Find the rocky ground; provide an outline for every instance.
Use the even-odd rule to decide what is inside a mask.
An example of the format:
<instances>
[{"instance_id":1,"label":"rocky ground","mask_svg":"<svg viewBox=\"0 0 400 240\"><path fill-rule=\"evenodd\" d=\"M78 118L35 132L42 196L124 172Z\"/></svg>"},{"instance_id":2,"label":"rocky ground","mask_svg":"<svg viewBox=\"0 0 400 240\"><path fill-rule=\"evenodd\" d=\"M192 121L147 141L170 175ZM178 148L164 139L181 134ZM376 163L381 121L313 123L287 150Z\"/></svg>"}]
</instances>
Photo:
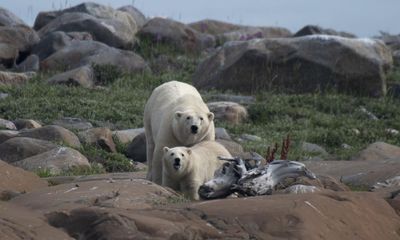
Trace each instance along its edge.
<instances>
[{"instance_id":1,"label":"rocky ground","mask_svg":"<svg viewBox=\"0 0 400 240\"><path fill-rule=\"evenodd\" d=\"M400 37L385 34L373 39L360 39L352 34L309 25L294 33L284 28L244 26L209 19L187 24L164 18L147 18L132 5L116 9L92 3L85 3L64 10L39 13L32 28L7 10L0 7L0 239L400 239L400 199L398 195L400 183L400 105L399 65ZM266 148L290 134L289 159L301 161L318 176L317 180L287 179L287 186L299 183L318 187L314 193L296 194L281 188L272 195L247 198L230 196L226 199L191 202L176 192L145 180L146 147L142 119L143 106L152 89L162 83L174 79L191 83L199 89L216 117L216 138L235 156L248 157L250 150L265 154Z\"/></svg>"}]
</instances>

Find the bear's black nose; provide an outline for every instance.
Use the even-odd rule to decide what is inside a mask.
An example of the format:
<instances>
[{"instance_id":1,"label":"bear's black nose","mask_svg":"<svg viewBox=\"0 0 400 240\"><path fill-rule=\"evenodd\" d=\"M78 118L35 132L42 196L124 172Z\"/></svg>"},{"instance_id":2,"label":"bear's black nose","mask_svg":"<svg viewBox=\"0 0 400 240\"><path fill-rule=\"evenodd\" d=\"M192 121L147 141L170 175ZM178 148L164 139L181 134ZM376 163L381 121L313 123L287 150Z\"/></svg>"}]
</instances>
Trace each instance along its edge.
<instances>
[{"instance_id":1,"label":"bear's black nose","mask_svg":"<svg viewBox=\"0 0 400 240\"><path fill-rule=\"evenodd\" d=\"M192 125L191 127L191 131L194 135L195 134L198 132L198 127L196 125Z\"/></svg>"},{"instance_id":2,"label":"bear's black nose","mask_svg":"<svg viewBox=\"0 0 400 240\"><path fill-rule=\"evenodd\" d=\"M180 158L175 158L174 161L175 159L175 164L180 164Z\"/></svg>"}]
</instances>

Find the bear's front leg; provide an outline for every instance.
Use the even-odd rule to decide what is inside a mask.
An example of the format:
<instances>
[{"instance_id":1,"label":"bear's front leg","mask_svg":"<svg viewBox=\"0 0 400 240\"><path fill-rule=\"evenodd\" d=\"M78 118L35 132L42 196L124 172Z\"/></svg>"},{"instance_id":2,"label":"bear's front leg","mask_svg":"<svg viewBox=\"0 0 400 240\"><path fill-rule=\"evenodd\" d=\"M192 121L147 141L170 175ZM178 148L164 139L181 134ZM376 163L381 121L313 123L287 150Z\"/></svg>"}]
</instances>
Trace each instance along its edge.
<instances>
[{"instance_id":1,"label":"bear's front leg","mask_svg":"<svg viewBox=\"0 0 400 240\"><path fill-rule=\"evenodd\" d=\"M152 181L160 185L162 184L162 179L163 167L162 165L163 151L160 147L156 145L153 157L152 164L151 175Z\"/></svg>"},{"instance_id":2,"label":"bear's front leg","mask_svg":"<svg viewBox=\"0 0 400 240\"><path fill-rule=\"evenodd\" d=\"M176 191L180 191L180 185L178 180L174 179L172 179L164 170L163 172L162 185L165 186L166 186Z\"/></svg>"},{"instance_id":3,"label":"bear's front leg","mask_svg":"<svg viewBox=\"0 0 400 240\"><path fill-rule=\"evenodd\" d=\"M181 189L185 196L193 200L199 200L200 198L198 192L198 190L200 186L196 181L191 181L189 182L181 182Z\"/></svg>"}]
</instances>

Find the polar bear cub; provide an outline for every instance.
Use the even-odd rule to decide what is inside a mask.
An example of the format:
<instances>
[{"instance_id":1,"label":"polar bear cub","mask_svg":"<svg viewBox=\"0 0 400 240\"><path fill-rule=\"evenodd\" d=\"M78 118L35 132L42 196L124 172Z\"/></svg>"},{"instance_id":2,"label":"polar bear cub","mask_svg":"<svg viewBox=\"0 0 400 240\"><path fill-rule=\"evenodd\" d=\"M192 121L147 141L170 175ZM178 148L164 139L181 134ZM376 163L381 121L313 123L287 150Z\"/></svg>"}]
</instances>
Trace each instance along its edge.
<instances>
[{"instance_id":1,"label":"polar bear cub","mask_svg":"<svg viewBox=\"0 0 400 240\"><path fill-rule=\"evenodd\" d=\"M186 196L192 199L199 200L198 190L201 185L213 178L215 170L221 167L224 161L218 159L218 156L231 157L231 155L226 148L217 142L213 141L204 141L189 148L185 147L176 147L172 148L164 147L163 166L163 185L182 192Z\"/></svg>"},{"instance_id":2,"label":"polar bear cub","mask_svg":"<svg viewBox=\"0 0 400 240\"><path fill-rule=\"evenodd\" d=\"M158 184L162 184L162 167L163 147L187 146L191 146L202 141L215 139L214 114L210 112L197 90L192 86L188 84L176 81L172 81L163 84L155 88L146 104L144 112L144 121L147 149L147 156L148 170L147 179L152 181Z\"/></svg>"}]
</instances>

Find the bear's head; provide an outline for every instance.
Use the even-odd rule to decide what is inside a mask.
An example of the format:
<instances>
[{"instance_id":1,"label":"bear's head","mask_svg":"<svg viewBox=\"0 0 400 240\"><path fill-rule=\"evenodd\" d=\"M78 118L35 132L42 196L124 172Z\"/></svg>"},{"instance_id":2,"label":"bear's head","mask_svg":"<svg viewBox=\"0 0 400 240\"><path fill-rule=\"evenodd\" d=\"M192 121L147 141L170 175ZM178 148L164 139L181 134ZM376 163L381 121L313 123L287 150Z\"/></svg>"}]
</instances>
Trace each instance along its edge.
<instances>
[{"instance_id":1,"label":"bear's head","mask_svg":"<svg viewBox=\"0 0 400 240\"><path fill-rule=\"evenodd\" d=\"M210 127L214 127L213 122L214 118L214 114L211 112L205 113L192 111L191 109L186 111L178 111L174 113L173 128L174 134L177 139L186 146L189 146L202 141L205 136L209 133Z\"/></svg>"},{"instance_id":2,"label":"bear's head","mask_svg":"<svg viewBox=\"0 0 400 240\"><path fill-rule=\"evenodd\" d=\"M181 177L187 174L187 169L189 168L190 162L190 156L192 152L189 148L183 147L176 147L172 148L164 147L163 152L164 150L163 161L163 169L177 177Z\"/></svg>"}]
</instances>

